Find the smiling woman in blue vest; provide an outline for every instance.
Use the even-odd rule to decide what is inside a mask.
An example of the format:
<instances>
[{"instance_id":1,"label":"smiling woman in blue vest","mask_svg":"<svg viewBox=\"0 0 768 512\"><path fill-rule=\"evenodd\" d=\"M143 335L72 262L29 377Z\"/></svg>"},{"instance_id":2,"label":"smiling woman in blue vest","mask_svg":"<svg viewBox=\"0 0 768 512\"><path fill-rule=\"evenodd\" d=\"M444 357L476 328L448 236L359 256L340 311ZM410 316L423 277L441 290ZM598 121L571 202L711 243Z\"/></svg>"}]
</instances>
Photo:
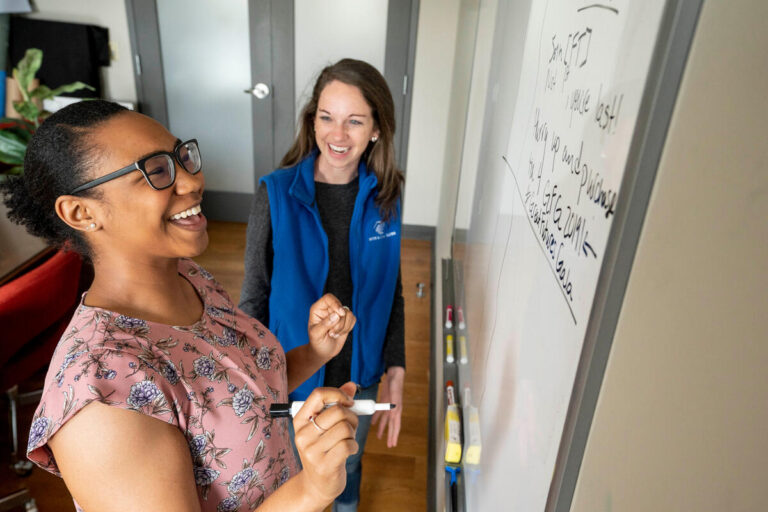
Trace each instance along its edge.
<instances>
[{"instance_id":1,"label":"smiling woman in blue vest","mask_svg":"<svg viewBox=\"0 0 768 512\"><path fill-rule=\"evenodd\" d=\"M337 386L352 379L360 387L356 398L376 398L381 377L386 374L379 399L397 404L394 410L373 417L373 424L379 423L378 437L387 431L387 446L395 447L400 430L405 362L404 337L404 308L400 270L401 208L400 199L403 175L395 166L393 139L395 127L393 98L383 77L373 66L358 60L344 59L324 69L316 81L311 98L302 110L298 135L276 171L260 180L248 224L245 272L240 307L272 329L286 350L308 343L306 324L308 307L325 293L333 293L357 315L357 323L340 353L291 394L292 400L304 400L315 387ZM359 452L347 460L347 486L334 504L334 511L356 510L359 499L361 459L371 418L362 415L357 432Z\"/></svg>"}]
</instances>

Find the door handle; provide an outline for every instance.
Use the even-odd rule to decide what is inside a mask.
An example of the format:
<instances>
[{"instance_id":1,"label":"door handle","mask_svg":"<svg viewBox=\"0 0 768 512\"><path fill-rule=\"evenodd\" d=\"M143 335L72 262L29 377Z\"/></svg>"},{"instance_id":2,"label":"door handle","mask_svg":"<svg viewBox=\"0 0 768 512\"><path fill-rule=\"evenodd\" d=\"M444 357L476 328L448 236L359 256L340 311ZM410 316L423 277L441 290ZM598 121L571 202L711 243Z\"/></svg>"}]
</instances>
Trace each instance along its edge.
<instances>
[{"instance_id":1,"label":"door handle","mask_svg":"<svg viewBox=\"0 0 768 512\"><path fill-rule=\"evenodd\" d=\"M251 94L258 99L263 99L269 96L271 91L268 85L264 83L257 83L250 89L243 90L247 93Z\"/></svg>"}]
</instances>

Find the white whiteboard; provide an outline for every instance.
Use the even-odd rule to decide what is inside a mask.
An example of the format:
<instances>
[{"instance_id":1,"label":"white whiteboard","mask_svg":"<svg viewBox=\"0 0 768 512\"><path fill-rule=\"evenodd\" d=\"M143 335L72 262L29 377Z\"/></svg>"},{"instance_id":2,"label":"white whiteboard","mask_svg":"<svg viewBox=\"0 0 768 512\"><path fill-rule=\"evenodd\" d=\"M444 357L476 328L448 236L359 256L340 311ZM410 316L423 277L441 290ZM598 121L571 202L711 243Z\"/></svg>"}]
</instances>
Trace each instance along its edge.
<instances>
[{"instance_id":1,"label":"white whiteboard","mask_svg":"<svg viewBox=\"0 0 768 512\"><path fill-rule=\"evenodd\" d=\"M481 464L465 472L468 511L503 510L532 511L544 510L605 249L659 27L666 0L635 1L619 0L588 1L532 0L522 53L509 29L516 26L520 2L500 0L477 182L466 244L454 247L454 257L463 261L463 299L468 329L472 402L479 410L483 445Z\"/></svg>"}]
</instances>

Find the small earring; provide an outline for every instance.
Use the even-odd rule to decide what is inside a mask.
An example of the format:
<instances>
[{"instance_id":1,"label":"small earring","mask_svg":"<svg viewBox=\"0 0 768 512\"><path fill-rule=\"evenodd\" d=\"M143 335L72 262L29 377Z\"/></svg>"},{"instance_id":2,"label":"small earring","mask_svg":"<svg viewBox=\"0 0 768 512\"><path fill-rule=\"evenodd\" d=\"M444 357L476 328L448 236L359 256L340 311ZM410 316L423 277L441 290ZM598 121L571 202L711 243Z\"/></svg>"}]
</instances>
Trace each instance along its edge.
<instances>
[{"instance_id":1,"label":"small earring","mask_svg":"<svg viewBox=\"0 0 768 512\"><path fill-rule=\"evenodd\" d=\"M96 223L92 223L88 225L87 229L90 230L95 229L96 227Z\"/></svg>"},{"instance_id":2,"label":"small earring","mask_svg":"<svg viewBox=\"0 0 768 512\"><path fill-rule=\"evenodd\" d=\"M377 136L373 136L371 139L371 142L375 143L378 139L378 137Z\"/></svg>"}]
</instances>

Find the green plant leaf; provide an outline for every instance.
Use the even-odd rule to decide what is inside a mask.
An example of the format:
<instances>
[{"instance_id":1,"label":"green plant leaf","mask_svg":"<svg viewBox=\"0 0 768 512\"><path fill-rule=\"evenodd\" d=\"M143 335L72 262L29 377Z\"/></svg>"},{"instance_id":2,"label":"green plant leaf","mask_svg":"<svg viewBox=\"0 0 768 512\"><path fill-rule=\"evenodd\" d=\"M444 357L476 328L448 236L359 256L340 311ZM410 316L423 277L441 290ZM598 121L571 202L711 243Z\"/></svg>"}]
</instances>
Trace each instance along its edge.
<instances>
[{"instance_id":1,"label":"green plant leaf","mask_svg":"<svg viewBox=\"0 0 768 512\"><path fill-rule=\"evenodd\" d=\"M16 83L18 84L19 90L22 96L22 101L26 102L30 100L29 96L29 92L25 88L20 85L21 83L20 73L18 69L14 68L12 72L13 77Z\"/></svg>"},{"instance_id":2,"label":"green plant leaf","mask_svg":"<svg viewBox=\"0 0 768 512\"><path fill-rule=\"evenodd\" d=\"M37 99L41 100L48 99L53 97L51 89L44 85L40 85L30 92L30 99Z\"/></svg>"},{"instance_id":3,"label":"green plant leaf","mask_svg":"<svg viewBox=\"0 0 768 512\"><path fill-rule=\"evenodd\" d=\"M7 131L15 135L27 145L31 139L32 133L18 126L12 126L10 127L4 127L0 128L0 133Z\"/></svg>"},{"instance_id":4,"label":"green plant leaf","mask_svg":"<svg viewBox=\"0 0 768 512\"><path fill-rule=\"evenodd\" d=\"M6 130L15 134L27 144L35 130L34 125L25 120L21 119L2 118L0 121L0 131Z\"/></svg>"},{"instance_id":5,"label":"green plant leaf","mask_svg":"<svg viewBox=\"0 0 768 512\"><path fill-rule=\"evenodd\" d=\"M47 87L42 85L33 90L30 95L32 98L49 99L64 93L70 93L83 89L96 90L91 86L79 81L60 86L52 90Z\"/></svg>"},{"instance_id":6,"label":"green plant leaf","mask_svg":"<svg viewBox=\"0 0 768 512\"><path fill-rule=\"evenodd\" d=\"M0 162L13 165L22 165L26 151L27 143L10 130L0 130Z\"/></svg>"},{"instance_id":7,"label":"green plant leaf","mask_svg":"<svg viewBox=\"0 0 768 512\"><path fill-rule=\"evenodd\" d=\"M37 105L30 101L14 102L13 105L15 110L25 119L38 126L38 119L41 113L41 109Z\"/></svg>"},{"instance_id":8,"label":"green plant leaf","mask_svg":"<svg viewBox=\"0 0 768 512\"><path fill-rule=\"evenodd\" d=\"M41 50L35 48L31 48L26 51L25 55L19 62L13 71L13 75L19 85L25 101L28 100L28 94L29 88L37 72L41 66L43 55Z\"/></svg>"},{"instance_id":9,"label":"green plant leaf","mask_svg":"<svg viewBox=\"0 0 768 512\"><path fill-rule=\"evenodd\" d=\"M20 128L28 130L31 134L35 129L34 124L24 119L7 117L2 117L0 120L0 129L4 129L5 125L10 125L17 126Z\"/></svg>"}]
</instances>

